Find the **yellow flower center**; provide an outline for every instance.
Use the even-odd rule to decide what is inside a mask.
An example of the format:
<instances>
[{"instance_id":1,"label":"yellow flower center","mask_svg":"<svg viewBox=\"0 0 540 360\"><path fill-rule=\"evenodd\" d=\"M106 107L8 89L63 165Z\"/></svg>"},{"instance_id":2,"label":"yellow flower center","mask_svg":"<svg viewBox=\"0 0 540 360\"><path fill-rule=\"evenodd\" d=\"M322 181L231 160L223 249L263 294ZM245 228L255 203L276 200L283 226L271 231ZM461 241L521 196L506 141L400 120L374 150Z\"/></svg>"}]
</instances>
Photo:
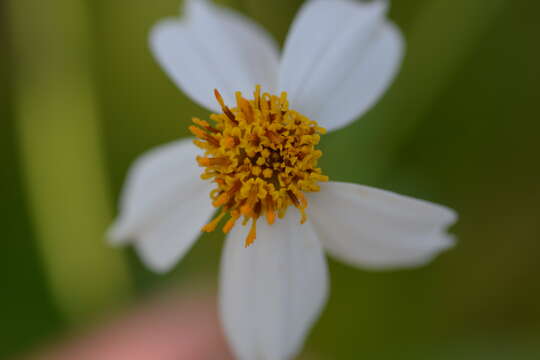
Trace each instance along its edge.
<instances>
[{"instance_id":1,"label":"yellow flower center","mask_svg":"<svg viewBox=\"0 0 540 360\"><path fill-rule=\"evenodd\" d=\"M301 223L305 222L307 218L305 211L308 204L303 192L316 192L320 190L317 182L329 180L316 165L323 152L315 148L326 129L320 128L316 122L289 108L286 91L279 96L265 93L261 95L260 86L256 86L253 100L246 100L240 92L236 93L236 107L232 109L226 106L219 92L215 89L215 95L224 113L210 115L215 124L196 118L192 119L195 125L190 126L190 130L198 139L193 142L205 151L205 155L197 158L198 164L206 169L200 177L205 180L212 179L216 187L210 194L213 206L222 209L221 213L201 230L207 232L212 232L226 215L231 216L222 228L226 234L231 230L239 218L243 218L243 226L252 221L251 228L245 242L246 247L252 244L256 237L256 224L259 217L264 216L269 225L274 224L276 217L283 218L289 205L295 206L301 213Z\"/></svg>"}]
</instances>

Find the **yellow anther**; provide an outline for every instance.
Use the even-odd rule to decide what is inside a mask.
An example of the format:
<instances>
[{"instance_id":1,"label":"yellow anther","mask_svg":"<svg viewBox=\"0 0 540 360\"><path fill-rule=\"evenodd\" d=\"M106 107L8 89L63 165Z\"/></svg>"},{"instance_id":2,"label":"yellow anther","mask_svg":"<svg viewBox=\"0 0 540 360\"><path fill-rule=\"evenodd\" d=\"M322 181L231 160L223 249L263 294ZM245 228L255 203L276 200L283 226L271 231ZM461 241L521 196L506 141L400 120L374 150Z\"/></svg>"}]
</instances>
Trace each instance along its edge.
<instances>
[{"instance_id":1,"label":"yellow anther","mask_svg":"<svg viewBox=\"0 0 540 360\"><path fill-rule=\"evenodd\" d=\"M247 100L243 98L240 92L237 92L237 102L241 110L244 114L246 116L246 120L249 121L253 120L253 110L250 104Z\"/></svg>"},{"instance_id":2,"label":"yellow anther","mask_svg":"<svg viewBox=\"0 0 540 360\"><path fill-rule=\"evenodd\" d=\"M205 140L207 135L207 133L198 127L192 125L192 126L189 127L190 132L195 136L201 139Z\"/></svg>"},{"instance_id":3,"label":"yellow anther","mask_svg":"<svg viewBox=\"0 0 540 360\"><path fill-rule=\"evenodd\" d=\"M267 179L272 177L273 173L272 169L266 168L268 169L263 170L263 177Z\"/></svg>"},{"instance_id":4,"label":"yellow anther","mask_svg":"<svg viewBox=\"0 0 540 360\"><path fill-rule=\"evenodd\" d=\"M215 89L214 92L215 96L223 111L225 115L227 115L228 118L235 123L236 123L236 119L234 115L231 111L225 104L223 99L221 95L217 89Z\"/></svg>"},{"instance_id":5,"label":"yellow anther","mask_svg":"<svg viewBox=\"0 0 540 360\"><path fill-rule=\"evenodd\" d=\"M196 159L199 165L205 167L210 165L210 163L209 158L203 157L198 156Z\"/></svg>"},{"instance_id":6,"label":"yellow anther","mask_svg":"<svg viewBox=\"0 0 540 360\"><path fill-rule=\"evenodd\" d=\"M275 133L274 131L268 130L266 134L270 140L274 143L279 144L281 144L284 140L281 136Z\"/></svg>"},{"instance_id":7,"label":"yellow anther","mask_svg":"<svg viewBox=\"0 0 540 360\"><path fill-rule=\"evenodd\" d=\"M236 222L240 216L240 214L238 211L234 211L231 213L231 217L224 226L223 229L222 229L225 234L229 233L236 223Z\"/></svg>"},{"instance_id":8,"label":"yellow anther","mask_svg":"<svg viewBox=\"0 0 540 360\"><path fill-rule=\"evenodd\" d=\"M257 165L260 166L264 165L266 161L266 159L262 156L258 158L256 162Z\"/></svg>"},{"instance_id":9,"label":"yellow anther","mask_svg":"<svg viewBox=\"0 0 540 360\"><path fill-rule=\"evenodd\" d=\"M328 176L315 173L313 173L312 175L311 173L311 178L317 181L324 182L330 181Z\"/></svg>"},{"instance_id":10,"label":"yellow anther","mask_svg":"<svg viewBox=\"0 0 540 360\"><path fill-rule=\"evenodd\" d=\"M266 213L265 213L268 224L271 225L275 222L274 202L270 196L267 196L266 207Z\"/></svg>"},{"instance_id":11,"label":"yellow anther","mask_svg":"<svg viewBox=\"0 0 540 360\"><path fill-rule=\"evenodd\" d=\"M241 187L241 183L237 181L237 182L230 187L226 192L221 193L213 203L214 208L215 207L219 207L225 205L235 194ZM226 183L222 179L218 179L222 181L219 181L216 178L216 183L218 184L220 188L225 187L226 187Z\"/></svg>"},{"instance_id":12,"label":"yellow anther","mask_svg":"<svg viewBox=\"0 0 540 360\"><path fill-rule=\"evenodd\" d=\"M210 144L214 146L219 146L219 141L214 137L198 127L192 125L192 126L189 127L189 130L198 138L206 141ZM197 141L193 142L198 146L202 148L206 146L201 146L201 143Z\"/></svg>"},{"instance_id":13,"label":"yellow anther","mask_svg":"<svg viewBox=\"0 0 540 360\"><path fill-rule=\"evenodd\" d=\"M226 107L226 106L223 99L221 95L217 89L214 89L214 93L215 97L222 109Z\"/></svg>"},{"instance_id":14,"label":"yellow anther","mask_svg":"<svg viewBox=\"0 0 540 360\"><path fill-rule=\"evenodd\" d=\"M289 108L287 93L282 93L278 96L260 92L262 87L256 86L253 100L245 99L240 92L236 93L236 107L229 109L217 89L214 94L222 109L223 114L212 114L209 118L215 122L214 127L206 121L195 118L189 130L198 138L193 142L205 152L204 156L197 157L198 164L206 169L200 178L213 180L217 187L211 192L214 207L223 209L219 215L202 229L213 232L225 214L230 214L230 218L222 228L225 233L230 232L240 218L243 225L251 221L251 228L245 242L246 247L250 245L256 240L256 223L259 217L264 216L268 224L273 225L277 218L283 218L289 205L296 207L301 214L301 223L307 220L306 210L308 203L304 193L319 191L318 182L328 181L328 177L323 174L317 163L323 152L315 148L325 130L319 127L316 122Z\"/></svg>"},{"instance_id":15,"label":"yellow anther","mask_svg":"<svg viewBox=\"0 0 540 360\"><path fill-rule=\"evenodd\" d=\"M287 190L287 193L292 202L296 207L300 208L300 202L297 197L291 190Z\"/></svg>"},{"instance_id":16,"label":"yellow anther","mask_svg":"<svg viewBox=\"0 0 540 360\"><path fill-rule=\"evenodd\" d=\"M230 160L226 157L209 158L205 157L197 157L196 159L200 166L208 167L213 166L226 166L230 164Z\"/></svg>"},{"instance_id":17,"label":"yellow anther","mask_svg":"<svg viewBox=\"0 0 540 360\"><path fill-rule=\"evenodd\" d=\"M228 148L228 149L232 148L236 145L236 141L234 137L229 136L225 138L224 137L223 143L224 147Z\"/></svg>"},{"instance_id":18,"label":"yellow anther","mask_svg":"<svg viewBox=\"0 0 540 360\"><path fill-rule=\"evenodd\" d=\"M243 215L247 218L253 217L252 216L252 210L253 210L251 205L247 203L240 207L240 211L242 215Z\"/></svg>"},{"instance_id":19,"label":"yellow anther","mask_svg":"<svg viewBox=\"0 0 540 360\"><path fill-rule=\"evenodd\" d=\"M226 214L226 212L224 211L222 212L221 212L219 216L218 216L209 223L202 228L202 231L205 232L213 232L216 228L219 223Z\"/></svg>"},{"instance_id":20,"label":"yellow anther","mask_svg":"<svg viewBox=\"0 0 540 360\"><path fill-rule=\"evenodd\" d=\"M307 200L302 192L298 192L297 195L298 200L299 198L300 203L300 207L305 208L303 209L307 208L308 204Z\"/></svg>"},{"instance_id":21,"label":"yellow anther","mask_svg":"<svg viewBox=\"0 0 540 360\"><path fill-rule=\"evenodd\" d=\"M193 118L192 121L197 125L203 128L208 131L216 133L219 132L218 130L214 128L206 121L202 120L198 118Z\"/></svg>"},{"instance_id":22,"label":"yellow anther","mask_svg":"<svg viewBox=\"0 0 540 360\"><path fill-rule=\"evenodd\" d=\"M219 207L226 204L229 201L230 197L229 193L223 193L212 203L214 207Z\"/></svg>"},{"instance_id":23,"label":"yellow anther","mask_svg":"<svg viewBox=\"0 0 540 360\"><path fill-rule=\"evenodd\" d=\"M256 225L257 219L253 219L252 226L247 237L245 241L245 247L250 247L248 246L252 245L256 238Z\"/></svg>"}]
</instances>

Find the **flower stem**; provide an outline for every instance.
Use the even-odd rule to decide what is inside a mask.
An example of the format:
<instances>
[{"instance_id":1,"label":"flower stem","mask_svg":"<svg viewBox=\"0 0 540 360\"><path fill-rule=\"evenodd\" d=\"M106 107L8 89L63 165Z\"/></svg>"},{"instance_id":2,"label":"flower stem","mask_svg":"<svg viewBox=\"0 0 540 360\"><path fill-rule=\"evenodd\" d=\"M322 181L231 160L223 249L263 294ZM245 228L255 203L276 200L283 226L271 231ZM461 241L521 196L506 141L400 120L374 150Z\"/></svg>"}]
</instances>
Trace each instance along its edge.
<instances>
[{"instance_id":1,"label":"flower stem","mask_svg":"<svg viewBox=\"0 0 540 360\"><path fill-rule=\"evenodd\" d=\"M106 245L103 234L110 219L110 206L103 166L100 139L99 119L91 76L90 44L84 0L50 0L43 3L30 0L12 0L8 3L15 57L14 61L15 101L21 158L26 177L28 197L46 272L49 280L52 293L59 307L74 322L111 307L130 293L130 281L125 261L119 253Z\"/></svg>"}]
</instances>

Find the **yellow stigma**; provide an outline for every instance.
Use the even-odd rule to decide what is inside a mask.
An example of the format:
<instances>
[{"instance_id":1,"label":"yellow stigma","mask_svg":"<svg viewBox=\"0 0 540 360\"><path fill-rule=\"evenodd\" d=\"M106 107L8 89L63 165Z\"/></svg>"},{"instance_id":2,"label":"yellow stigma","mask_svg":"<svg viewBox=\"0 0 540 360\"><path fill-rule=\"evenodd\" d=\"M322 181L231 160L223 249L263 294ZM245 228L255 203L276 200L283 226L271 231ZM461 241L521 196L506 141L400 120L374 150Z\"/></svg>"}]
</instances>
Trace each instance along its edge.
<instances>
[{"instance_id":1,"label":"yellow stigma","mask_svg":"<svg viewBox=\"0 0 540 360\"><path fill-rule=\"evenodd\" d=\"M230 218L222 228L226 234L233 228L239 218L243 217L243 226L251 221L251 228L245 242L245 247L250 245L256 240L256 222L262 215L271 226L276 221L276 217L283 218L289 205L295 206L302 213L301 222L305 222L307 218L305 211L308 204L303 192L316 192L320 190L318 182L329 180L316 165L322 154L316 147L325 131L314 121L288 107L287 93L283 92L280 97L266 93L261 95L260 86L256 86L253 100L245 99L240 92L236 93L236 107L230 109L224 102L219 92L215 90L215 96L224 113L209 116L216 125L194 118L190 130L198 139L193 142L205 152L204 156L197 157L198 164L205 169L200 178L207 180L212 179L217 186L210 194L213 206L222 209L221 214L204 227L201 231L209 232L214 231L224 216L228 214Z\"/></svg>"}]
</instances>

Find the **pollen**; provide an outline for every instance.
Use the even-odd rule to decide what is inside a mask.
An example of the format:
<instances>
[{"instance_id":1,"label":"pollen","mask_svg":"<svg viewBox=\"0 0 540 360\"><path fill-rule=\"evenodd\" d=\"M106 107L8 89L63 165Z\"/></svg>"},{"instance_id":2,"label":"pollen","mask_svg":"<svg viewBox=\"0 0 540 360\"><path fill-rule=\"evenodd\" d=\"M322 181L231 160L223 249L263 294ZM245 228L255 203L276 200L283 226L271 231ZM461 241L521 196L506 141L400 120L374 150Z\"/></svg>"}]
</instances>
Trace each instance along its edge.
<instances>
[{"instance_id":1,"label":"pollen","mask_svg":"<svg viewBox=\"0 0 540 360\"><path fill-rule=\"evenodd\" d=\"M239 219L244 226L251 222L249 234L245 240L246 248L256 240L257 222L261 216L270 226L285 216L289 206L295 207L301 214L301 224L307 220L306 210L309 205L304 193L309 192L317 192L321 189L318 183L328 181L328 177L324 175L317 164L323 153L316 149L325 130L314 121L296 111L290 109L286 91L277 96L266 93L261 94L261 87L257 86L251 100L244 98L240 92L236 92L236 107L230 108L226 105L220 93L215 89L214 94L222 109L222 113L210 115L213 124L195 117L190 130L196 138L193 142L204 151L204 155L197 157L196 161L204 170L200 178L213 181L217 187L209 193L213 206L221 209L219 215L201 229L205 232L211 232L215 230L224 217L229 216L222 229L227 234L236 224Z\"/></svg>"}]
</instances>

